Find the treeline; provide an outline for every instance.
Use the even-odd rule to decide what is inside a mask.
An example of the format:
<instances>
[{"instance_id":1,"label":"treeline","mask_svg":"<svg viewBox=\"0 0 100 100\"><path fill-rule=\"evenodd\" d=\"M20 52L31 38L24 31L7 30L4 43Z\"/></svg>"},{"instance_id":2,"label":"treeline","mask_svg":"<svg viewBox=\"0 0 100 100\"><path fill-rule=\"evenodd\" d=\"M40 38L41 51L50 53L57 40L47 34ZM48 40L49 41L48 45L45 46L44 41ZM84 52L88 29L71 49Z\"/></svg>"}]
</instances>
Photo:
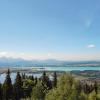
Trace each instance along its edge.
<instances>
[{"instance_id":1,"label":"treeline","mask_svg":"<svg viewBox=\"0 0 100 100\"><path fill-rule=\"evenodd\" d=\"M71 76L73 75L68 74L64 74L57 78L57 76L56 72L54 72L53 77L54 78L50 78L46 73L47 72L43 72L43 75L39 78L32 76L28 76L24 74L17 73L15 81L12 85L12 82L10 76L10 70L8 70L7 73L5 81L3 84L0 84L0 100L100 100L100 88L99 83L95 82L96 83L84 83L80 81L76 80Z\"/></svg>"},{"instance_id":2,"label":"treeline","mask_svg":"<svg viewBox=\"0 0 100 100\"><path fill-rule=\"evenodd\" d=\"M32 75L33 76L28 76L24 74L20 74L18 71L14 82L13 84L10 76L10 72L9 68L8 71L7 71L5 80L3 84L0 83L0 100L19 100L29 98L33 97L32 96L33 91L35 91L34 96L35 97L37 98L38 95L39 99L41 98L44 99L47 92L48 91L52 89L54 87L56 87L57 81L57 76L55 71L54 74L54 79L52 79L52 82L46 74L44 71L43 74L40 78L35 77Z\"/></svg>"}]
</instances>

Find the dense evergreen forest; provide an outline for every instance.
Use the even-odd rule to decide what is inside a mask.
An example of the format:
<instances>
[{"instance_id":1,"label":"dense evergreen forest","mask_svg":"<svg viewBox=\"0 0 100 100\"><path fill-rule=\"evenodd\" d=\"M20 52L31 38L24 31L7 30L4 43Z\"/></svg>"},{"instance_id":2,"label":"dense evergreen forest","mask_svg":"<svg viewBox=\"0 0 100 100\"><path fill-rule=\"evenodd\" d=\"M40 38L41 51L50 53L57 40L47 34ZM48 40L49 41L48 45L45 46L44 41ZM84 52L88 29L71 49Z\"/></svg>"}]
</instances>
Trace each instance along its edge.
<instances>
[{"instance_id":1,"label":"dense evergreen forest","mask_svg":"<svg viewBox=\"0 0 100 100\"><path fill-rule=\"evenodd\" d=\"M95 82L96 83L85 83L87 82L82 83L81 81L75 80L73 76L69 74L63 74L60 76L58 78L56 72L54 72L53 77L53 79L50 79L49 76L47 76L46 72L43 72L43 75L39 78L32 76L26 76L25 74L21 74L18 72L14 83L12 85L12 82L10 76L10 70L8 70L7 73L5 81L3 84L0 84L0 100L100 100L100 88L99 83Z\"/></svg>"}]
</instances>

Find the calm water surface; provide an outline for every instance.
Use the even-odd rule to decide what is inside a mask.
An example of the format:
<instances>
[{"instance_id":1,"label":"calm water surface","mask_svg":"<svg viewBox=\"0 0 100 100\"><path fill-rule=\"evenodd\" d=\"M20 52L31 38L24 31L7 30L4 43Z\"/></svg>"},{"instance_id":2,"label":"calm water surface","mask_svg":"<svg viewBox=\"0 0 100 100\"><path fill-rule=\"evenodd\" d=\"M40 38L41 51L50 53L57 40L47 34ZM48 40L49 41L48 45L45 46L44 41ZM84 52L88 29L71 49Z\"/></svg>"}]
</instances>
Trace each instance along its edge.
<instances>
[{"instance_id":1,"label":"calm water surface","mask_svg":"<svg viewBox=\"0 0 100 100\"><path fill-rule=\"evenodd\" d=\"M43 70L50 71L73 71L77 70L81 71L88 70L96 71L96 70L100 71L100 67L88 67L84 66L86 67L82 66L84 67L28 67L29 70L29 68L33 69L31 68L35 69L34 68L40 71L45 71ZM3 74L1 74L0 77L0 83L3 83L5 79L6 75L5 73ZM16 75L16 73L11 73L11 76L10 74L12 81L12 83L14 83ZM29 77L29 75L33 75L35 77L39 77L37 78L41 77L42 73L37 74L35 73L31 74L27 74ZM23 67L23 69L24 69L24 68Z\"/></svg>"},{"instance_id":2,"label":"calm water surface","mask_svg":"<svg viewBox=\"0 0 100 100\"><path fill-rule=\"evenodd\" d=\"M72 71L77 70L81 71L88 70L95 70L93 71L98 70L100 71L100 67L90 67L84 66L82 67L45 67L45 70L54 71Z\"/></svg>"}]
</instances>

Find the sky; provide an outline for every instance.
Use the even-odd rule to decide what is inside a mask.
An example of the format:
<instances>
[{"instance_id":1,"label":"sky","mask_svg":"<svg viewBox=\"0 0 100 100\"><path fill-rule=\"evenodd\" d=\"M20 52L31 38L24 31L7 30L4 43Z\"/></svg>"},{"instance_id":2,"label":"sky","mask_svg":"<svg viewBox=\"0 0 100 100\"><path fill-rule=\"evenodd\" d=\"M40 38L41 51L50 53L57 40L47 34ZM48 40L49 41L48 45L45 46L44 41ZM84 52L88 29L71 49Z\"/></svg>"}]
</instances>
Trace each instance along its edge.
<instances>
[{"instance_id":1,"label":"sky","mask_svg":"<svg viewBox=\"0 0 100 100\"><path fill-rule=\"evenodd\" d=\"M68 60L100 60L100 44L99 46L100 40L100 0L0 0L0 57L11 57L15 58L32 59L49 59Z\"/></svg>"}]
</instances>

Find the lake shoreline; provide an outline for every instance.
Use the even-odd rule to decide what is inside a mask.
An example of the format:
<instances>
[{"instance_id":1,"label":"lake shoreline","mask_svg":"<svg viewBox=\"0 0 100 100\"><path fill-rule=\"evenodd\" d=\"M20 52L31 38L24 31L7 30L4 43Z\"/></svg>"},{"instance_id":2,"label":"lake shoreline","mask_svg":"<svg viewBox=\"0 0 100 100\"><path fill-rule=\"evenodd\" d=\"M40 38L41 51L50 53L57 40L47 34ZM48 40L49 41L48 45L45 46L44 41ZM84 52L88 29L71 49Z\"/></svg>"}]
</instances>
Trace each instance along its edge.
<instances>
[{"instance_id":1,"label":"lake shoreline","mask_svg":"<svg viewBox=\"0 0 100 100\"><path fill-rule=\"evenodd\" d=\"M71 74L76 78L80 80L89 80L87 79L91 80L95 79L96 80L100 80L100 70L87 70L89 69L85 70L74 70L74 67L72 71L67 70L69 71L64 71L60 70L62 71L58 70L59 71L53 70L49 70L47 69L48 67L46 69L41 67L27 67L29 68L21 67L22 68L16 67L17 68L13 67L12 68L0 68L0 75L5 74L6 73L8 69L10 69L11 74L12 73L15 73L20 72L22 75L24 73L28 75L29 73L29 75L32 74L33 75L38 74L36 75L41 74L45 71L49 77L49 75L53 76L53 73L56 72L57 74L57 76L59 76L64 73L66 73L66 72Z\"/></svg>"}]
</instances>

